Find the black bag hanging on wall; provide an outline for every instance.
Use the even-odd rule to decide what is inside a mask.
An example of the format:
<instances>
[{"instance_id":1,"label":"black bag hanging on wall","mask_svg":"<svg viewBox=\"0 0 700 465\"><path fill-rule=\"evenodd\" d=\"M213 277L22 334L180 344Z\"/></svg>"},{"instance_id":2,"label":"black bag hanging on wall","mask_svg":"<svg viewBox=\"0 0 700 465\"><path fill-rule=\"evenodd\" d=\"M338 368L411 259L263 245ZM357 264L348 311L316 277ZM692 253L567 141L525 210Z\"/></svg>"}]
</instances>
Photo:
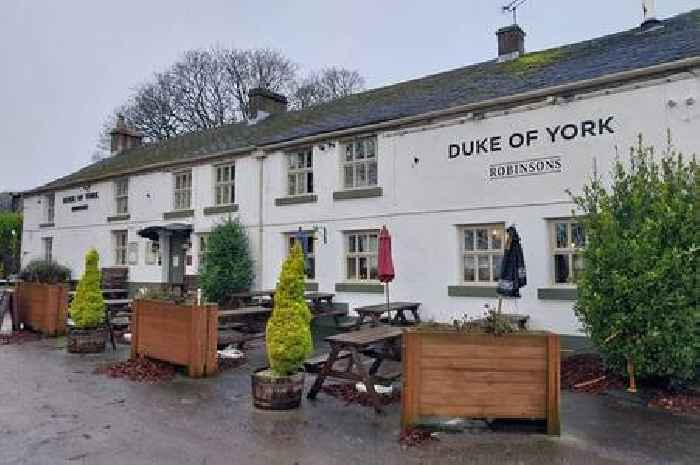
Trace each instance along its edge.
<instances>
[{"instance_id":1,"label":"black bag hanging on wall","mask_svg":"<svg viewBox=\"0 0 700 465\"><path fill-rule=\"evenodd\" d=\"M519 290L527 284L525 264L521 245L520 238L514 226L511 226L506 229L507 235L506 246L501 266L501 272L498 284L497 291L499 295L510 297L520 297Z\"/></svg>"}]
</instances>

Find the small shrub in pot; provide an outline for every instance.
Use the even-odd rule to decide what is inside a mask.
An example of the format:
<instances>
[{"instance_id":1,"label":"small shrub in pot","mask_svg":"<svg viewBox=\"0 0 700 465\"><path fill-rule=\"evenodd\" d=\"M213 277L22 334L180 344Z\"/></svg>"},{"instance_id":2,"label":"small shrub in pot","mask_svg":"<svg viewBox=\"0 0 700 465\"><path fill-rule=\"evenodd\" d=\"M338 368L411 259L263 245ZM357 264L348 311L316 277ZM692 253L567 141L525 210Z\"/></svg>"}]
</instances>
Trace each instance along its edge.
<instances>
[{"instance_id":1,"label":"small shrub in pot","mask_svg":"<svg viewBox=\"0 0 700 465\"><path fill-rule=\"evenodd\" d=\"M274 309L266 329L267 353L270 367L256 372L252 376L254 402L256 407L275 410L295 408L301 404L304 376L300 369L304 361L313 352L313 346L310 325L312 316L304 297L304 264L302 250L297 243L293 248L283 265L276 291Z\"/></svg>"},{"instance_id":2,"label":"small shrub in pot","mask_svg":"<svg viewBox=\"0 0 700 465\"><path fill-rule=\"evenodd\" d=\"M69 313L75 327L68 329L68 352L79 353L103 352L105 350L106 332L104 327L105 311L105 303L100 286L101 276L99 269L99 256L95 248L86 253L85 262L85 271L79 282L75 296L69 308Z\"/></svg>"}]
</instances>

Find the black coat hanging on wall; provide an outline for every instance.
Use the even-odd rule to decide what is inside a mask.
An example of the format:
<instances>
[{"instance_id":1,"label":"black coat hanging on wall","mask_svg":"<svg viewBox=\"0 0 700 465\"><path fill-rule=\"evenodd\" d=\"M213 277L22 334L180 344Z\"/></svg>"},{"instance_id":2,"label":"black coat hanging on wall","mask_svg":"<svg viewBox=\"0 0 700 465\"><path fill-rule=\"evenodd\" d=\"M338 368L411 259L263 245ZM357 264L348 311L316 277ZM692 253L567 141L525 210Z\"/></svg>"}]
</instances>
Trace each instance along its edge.
<instances>
[{"instance_id":1,"label":"black coat hanging on wall","mask_svg":"<svg viewBox=\"0 0 700 465\"><path fill-rule=\"evenodd\" d=\"M511 226L506 229L507 235L506 247L501 267L501 272L498 284L497 291L499 295L511 297L520 297L519 290L527 284L526 275L526 270L520 238L514 226Z\"/></svg>"}]
</instances>

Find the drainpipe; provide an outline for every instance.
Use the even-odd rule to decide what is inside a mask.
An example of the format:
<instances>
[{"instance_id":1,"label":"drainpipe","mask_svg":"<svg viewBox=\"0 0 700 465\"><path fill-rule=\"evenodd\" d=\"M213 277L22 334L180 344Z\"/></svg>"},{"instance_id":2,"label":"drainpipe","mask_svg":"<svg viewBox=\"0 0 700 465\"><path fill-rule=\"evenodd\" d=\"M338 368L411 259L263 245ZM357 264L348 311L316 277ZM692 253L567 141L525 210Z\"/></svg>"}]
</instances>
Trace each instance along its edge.
<instances>
[{"instance_id":1,"label":"drainpipe","mask_svg":"<svg viewBox=\"0 0 700 465\"><path fill-rule=\"evenodd\" d=\"M257 260L255 261L256 277L255 281L259 289L263 288L264 257L263 236L264 193L264 161L267 155L262 151L257 151L254 155L258 163L258 219L257 232L258 238L257 249Z\"/></svg>"}]
</instances>

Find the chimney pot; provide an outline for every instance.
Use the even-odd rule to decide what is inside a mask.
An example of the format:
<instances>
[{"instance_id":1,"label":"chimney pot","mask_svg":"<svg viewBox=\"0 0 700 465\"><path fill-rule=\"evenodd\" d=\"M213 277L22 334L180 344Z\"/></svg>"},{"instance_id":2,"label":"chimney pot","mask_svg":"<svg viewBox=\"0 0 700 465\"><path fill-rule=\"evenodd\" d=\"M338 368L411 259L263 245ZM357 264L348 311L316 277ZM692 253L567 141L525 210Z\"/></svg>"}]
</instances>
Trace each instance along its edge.
<instances>
[{"instance_id":1,"label":"chimney pot","mask_svg":"<svg viewBox=\"0 0 700 465\"><path fill-rule=\"evenodd\" d=\"M127 127L125 119L122 114L118 114L115 128L110 133L110 142L111 156L122 151L142 144L143 134L136 130Z\"/></svg>"},{"instance_id":2,"label":"chimney pot","mask_svg":"<svg viewBox=\"0 0 700 465\"><path fill-rule=\"evenodd\" d=\"M248 91L249 103L249 119L258 119L265 116L260 114L263 112L268 115L287 111L288 102L287 97L281 94L273 92L263 88L255 88Z\"/></svg>"},{"instance_id":3,"label":"chimney pot","mask_svg":"<svg viewBox=\"0 0 700 465\"><path fill-rule=\"evenodd\" d=\"M496 33L498 40L498 55L499 61L505 61L516 58L525 53L524 45L525 33L521 27L515 24L498 29Z\"/></svg>"}]
</instances>

